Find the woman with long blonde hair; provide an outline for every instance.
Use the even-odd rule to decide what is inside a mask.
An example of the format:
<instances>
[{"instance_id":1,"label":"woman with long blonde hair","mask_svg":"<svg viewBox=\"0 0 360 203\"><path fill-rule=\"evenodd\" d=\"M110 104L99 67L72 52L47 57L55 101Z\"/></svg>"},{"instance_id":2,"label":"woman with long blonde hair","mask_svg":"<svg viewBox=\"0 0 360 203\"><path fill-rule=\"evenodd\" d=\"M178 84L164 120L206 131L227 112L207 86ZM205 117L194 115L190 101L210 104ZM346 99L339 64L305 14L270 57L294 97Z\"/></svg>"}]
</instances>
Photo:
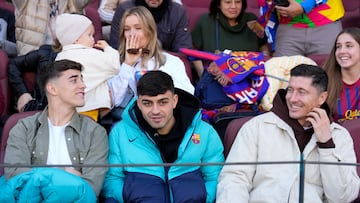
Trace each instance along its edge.
<instances>
[{"instance_id":1,"label":"woman with long blonde hair","mask_svg":"<svg viewBox=\"0 0 360 203\"><path fill-rule=\"evenodd\" d=\"M157 33L156 24L150 12L144 6L140 6L136 7L133 7L126 10L121 20L120 33L119 39L120 39L119 51L121 67L119 76L123 78L125 82L117 85L122 86L116 89L123 89L129 86L136 95L136 84L138 78L146 72L152 70L158 70L166 72L173 78L175 87L182 89L192 94L194 93L194 88L186 72L184 63L179 58L168 53L162 50L161 44L157 37Z\"/></svg>"}]
</instances>

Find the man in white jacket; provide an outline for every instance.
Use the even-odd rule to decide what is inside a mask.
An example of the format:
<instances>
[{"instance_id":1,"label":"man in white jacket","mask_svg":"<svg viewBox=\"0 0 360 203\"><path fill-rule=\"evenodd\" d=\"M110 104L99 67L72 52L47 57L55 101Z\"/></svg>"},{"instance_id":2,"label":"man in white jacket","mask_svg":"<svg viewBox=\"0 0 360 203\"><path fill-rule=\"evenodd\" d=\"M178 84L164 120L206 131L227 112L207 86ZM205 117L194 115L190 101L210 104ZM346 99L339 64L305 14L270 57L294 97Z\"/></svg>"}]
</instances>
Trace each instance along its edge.
<instances>
[{"instance_id":1,"label":"man in white jacket","mask_svg":"<svg viewBox=\"0 0 360 203\"><path fill-rule=\"evenodd\" d=\"M324 70L317 66L301 64L291 70L291 76L287 90L279 90L275 97L271 111L256 117L247 122L239 131L228 156L225 162L276 162L280 161L291 162L303 160L313 162L330 162L339 163L338 165L330 164L313 164L309 163L302 167L297 164L271 164L225 165L220 173L217 189L217 202L299 202L299 198L311 203L322 202L350 202L358 196L360 183L355 166L341 165L343 163L356 163L356 158L351 137L346 129L331 121L329 115L329 109L326 103L328 78ZM301 172L305 172L302 178Z\"/></svg>"}]
</instances>

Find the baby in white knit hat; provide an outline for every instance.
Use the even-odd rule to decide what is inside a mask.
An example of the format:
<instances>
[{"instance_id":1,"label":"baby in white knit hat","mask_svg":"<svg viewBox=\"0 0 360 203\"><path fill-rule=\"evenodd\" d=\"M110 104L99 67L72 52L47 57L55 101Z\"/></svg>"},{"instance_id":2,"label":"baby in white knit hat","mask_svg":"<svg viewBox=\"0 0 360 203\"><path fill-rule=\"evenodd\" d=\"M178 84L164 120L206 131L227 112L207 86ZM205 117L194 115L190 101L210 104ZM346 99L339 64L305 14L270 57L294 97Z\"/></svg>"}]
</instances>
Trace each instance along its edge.
<instances>
[{"instance_id":1,"label":"baby in white knit hat","mask_svg":"<svg viewBox=\"0 0 360 203\"><path fill-rule=\"evenodd\" d=\"M114 102L112 99L111 92L107 83L109 79L118 74L120 66L119 55L117 51L108 45L107 41L100 40L95 43L93 35L94 35L94 27L90 19L83 15L77 14L71 14L65 13L57 16L55 30L57 39L61 46L59 48L62 50L58 54L55 60L69 59L77 62L83 65L84 69L82 73L84 82L86 84L85 95L85 105L77 109L78 112L89 116L97 121L99 113L106 112L112 108Z\"/></svg>"}]
</instances>

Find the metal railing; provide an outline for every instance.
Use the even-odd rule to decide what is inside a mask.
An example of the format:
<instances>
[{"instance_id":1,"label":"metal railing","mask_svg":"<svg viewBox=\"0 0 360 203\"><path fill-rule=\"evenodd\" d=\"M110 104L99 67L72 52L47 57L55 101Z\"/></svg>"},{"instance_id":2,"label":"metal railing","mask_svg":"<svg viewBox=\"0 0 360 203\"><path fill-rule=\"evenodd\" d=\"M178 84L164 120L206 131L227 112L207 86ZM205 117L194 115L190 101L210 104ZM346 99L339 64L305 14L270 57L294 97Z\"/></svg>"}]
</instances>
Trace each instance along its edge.
<instances>
[{"instance_id":1,"label":"metal railing","mask_svg":"<svg viewBox=\"0 0 360 203\"><path fill-rule=\"evenodd\" d=\"M278 161L256 162L225 162L191 163L161 163L127 164L78 164L72 165L74 164L64 165L37 165L15 164L0 164L0 168L37 168L42 167L47 168L51 167L55 168L72 167L78 167L82 168L87 167L99 167L103 168L120 167L163 167L180 166L184 167L189 166L214 166L237 165L269 165L292 164L296 164L300 166L299 175L299 203L304 203L304 195L305 175L306 171L305 170L305 165L309 164L316 165L332 165L353 166L360 167L360 163L331 162L309 161L304 160L302 156L301 156L299 161Z\"/></svg>"}]
</instances>

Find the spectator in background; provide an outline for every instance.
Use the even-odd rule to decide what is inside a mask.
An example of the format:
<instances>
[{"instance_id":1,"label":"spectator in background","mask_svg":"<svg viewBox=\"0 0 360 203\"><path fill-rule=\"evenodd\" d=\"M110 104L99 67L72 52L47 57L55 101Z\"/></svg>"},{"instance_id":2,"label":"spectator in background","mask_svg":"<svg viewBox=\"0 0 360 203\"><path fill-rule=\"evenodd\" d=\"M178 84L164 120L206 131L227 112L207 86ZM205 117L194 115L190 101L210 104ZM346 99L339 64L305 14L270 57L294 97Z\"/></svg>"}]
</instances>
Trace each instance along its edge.
<instances>
[{"instance_id":1,"label":"spectator in background","mask_svg":"<svg viewBox=\"0 0 360 203\"><path fill-rule=\"evenodd\" d=\"M84 180L86 185L90 185L92 189L91 193L97 196L101 189L107 168L88 166L86 165L103 164L107 164L108 150L108 138L105 129L86 116L79 115L76 111L76 107L84 106L85 85L82 80L81 70L83 69L82 64L67 60L61 60L49 64L39 75L40 88L45 92L48 102L47 108L43 111L19 121L11 130L9 136L6 149L4 163L10 165L23 164L24 166L37 165L74 165L73 167L49 168L50 175L39 181L36 182L36 189L32 189L30 194L36 195L36 191L41 190L43 195L60 185L49 183L47 186L42 183L53 179L52 174L56 177L56 170L61 169L76 176L68 176L60 187L59 191L68 191L66 183L74 183L68 187L73 188L80 184L73 182L77 175ZM5 169L5 177L10 182L13 177L15 179L28 172L34 171L35 175L39 172L36 168L22 167L10 167ZM65 199L78 193L83 194L88 186L84 186L74 190L64 196L60 196L55 192L48 196L41 196L46 203L47 198L51 199L56 197L56 201L60 201ZM11 195L21 194L21 190L29 190L29 187L20 187L21 183L30 179L25 177L22 181L18 181L16 185L19 186ZM0 198L7 195L2 192ZM31 184L31 180L27 183ZM27 199L23 202L31 200Z\"/></svg>"},{"instance_id":2,"label":"spectator in background","mask_svg":"<svg viewBox=\"0 0 360 203\"><path fill-rule=\"evenodd\" d=\"M24 55L30 51L38 49L43 44L53 45L55 38L55 20L58 15L64 13L81 13L85 7L90 1L88 0L12 0L12 2L15 7L15 19L17 51L18 55Z\"/></svg>"},{"instance_id":3,"label":"spectator in background","mask_svg":"<svg viewBox=\"0 0 360 203\"><path fill-rule=\"evenodd\" d=\"M116 10L120 3L121 3L128 0L101 0L98 10L100 16L103 22L108 23L106 24L111 24L112 20ZM174 0L174 2L181 4L181 1L179 0L178 1Z\"/></svg>"},{"instance_id":4,"label":"spectator in background","mask_svg":"<svg viewBox=\"0 0 360 203\"><path fill-rule=\"evenodd\" d=\"M16 107L15 107L18 112L38 110L42 110L47 106L47 101L45 93L40 89L38 85L39 81L37 73L44 71L45 66L53 62L57 54L52 48L51 45L42 45L39 49L31 51L27 54L15 57L10 60L8 66L8 78L10 85L11 90L13 95L16 102ZM36 78L34 81L34 86L30 87L25 81L26 81L24 74L29 72L36 73Z\"/></svg>"},{"instance_id":5,"label":"spectator in background","mask_svg":"<svg viewBox=\"0 0 360 203\"><path fill-rule=\"evenodd\" d=\"M106 24L111 24L115 11L119 4L127 0L101 0L98 10L100 16L103 22L108 23Z\"/></svg>"},{"instance_id":6,"label":"spectator in background","mask_svg":"<svg viewBox=\"0 0 360 203\"><path fill-rule=\"evenodd\" d=\"M280 89L274 99L273 106L270 112L257 116L243 125L237 135L226 160L227 163L255 162L298 161L342 163L357 163L352 139L348 131L338 124L330 120L330 112L326 103L328 80L327 74L321 67L310 65L301 64L291 69L288 90ZM350 202L358 196L360 185L360 181L356 170L356 166L320 164L306 164L302 166L295 164L273 164L267 165L255 164L247 165L225 165L220 173L217 191L217 202L221 203L244 202L299 202L301 188L303 183L304 194L303 202L321 203L326 202ZM301 171L304 175L302 183Z\"/></svg>"},{"instance_id":7,"label":"spectator in background","mask_svg":"<svg viewBox=\"0 0 360 203\"><path fill-rule=\"evenodd\" d=\"M268 51L265 34L263 33L264 38L259 38L247 25L248 22L256 20L257 16L251 13L246 13L247 4L247 0L211 0L209 8L209 13L201 16L192 33L192 39L194 48L200 50L210 52L219 52L228 49L234 51ZM204 70L204 64L200 61L195 61L194 64L198 76L201 77Z\"/></svg>"},{"instance_id":8,"label":"spectator in background","mask_svg":"<svg viewBox=\"0 0 360 203\"><path fill-rule=\"evenodd\" d=\"M4 50L7 54L9 57L13 57L17 54L16 50L15 29L15 17L13 13L6 9L0 8L0 49Z\"/></svg>"},{"instance_id":9,"label":"spectator in background","mask_svg":"<svg viewBox=\"0 0 360 203\"><path fill-rule=\"evenodd\" d=\"M121 27L120 21L126 9L136 6L143 6L147 8L151 13L156 22L158 37L162 45L163 49L169 51L178 52L180 48L192 48L191 34L188 28L188 21L185 9L184 10L183 6L170 0L129 0L124 2L118 6L114 15L111 27L110 40L110 44L113 48L118 49L120 43L119 37L121 33L119 28Z\"/></svg>"},{"instance_id":10,"label":"spectator in background","mask_svg":"<svg viewBox=\"0 0 360 203\"><path fill-rule=\"evenodd\" d=\"M340 32L337 37L327 61L325 64L324 68L327 72L331 81L328 88L329 95L327 101L332 111L333 117L336 122L341 122L345 120L360 119L360 46L360 28L354 28L346 28Z\"/></svg>"},{"instance_id":11,"label":"spectator in background","mask_svg":"<svg viewBox=\"0 0 360 203\"><path fill-rule=\"evenodd\" d=\"M345 11L341 0L293 0L289 0L289 6L275 6L277 12L280 17L275 39L275 51L274 56L283 56L302 55L306 56L316 54L329 54L332 45L335 40L337 35L342 29L342 25L340 20L344 15Z\"/></svg>"},{"instance_id":12,"label":"spectator in background","mask_svg":"<svg viewBox=\"0 0 360 203\"><path fill-rule=\"evenodd\" d=\"M120 3L125 1L127 0L101 0L98 10L99 15L104 25L102 27L102 31L104 39L104 40L109 41L110 39L110 37L111 23L116 9Z\"/></svg>"},{"instance_id":13,"label":"spectator in background","mask_svg":"<svg viewBox=\"0 0 360 203\"><path fill-rule=\"evenodd\" d=\"M174 163L178 164L195 163L214 163L223 162L223 147L219 137L214 129L207 123L201 119L200 105L197 99L189 93L174 87L172 77L161 71L150 71L140 78L137 87L138 97L131 102L125 110L123 118L112 130L109 137L110 153L109 164L151 164ZM117 202L214 202L218 175L221 169L220 165L192 165L190 166L164 166L110 167L103 187L102 194L106 199L105 203Z\"/></svg>"},{"instance_id":14,"label":"spectator in background","mask_svg":"<svg viewBox=\"0 0 360 203\"><path fill-rule=\"evenodd\" d=\"M128 0L101 0L98 10L100 17L105 25L102 28L102 32L105 40L108 41L110 40L110 36L111 24L115 11L119 4ZM181 1L179 0L175 0L173 1L181 4Z\"/></svg>"},{"instance_id":15,"label":"spectator in background","mask_svg":"<svg viewBox=\"0 0 360 203\"><path fill-rule=\"evenodd\" d=\"M56 25L57 49L61 50L58 54L55 60L59 60L68 59L79 63L84 66L83 79L87 87L85 90L85 105L77 108L77 111L92 118L97 121L99 116L101 117L108 113L112 107L118 104L115 94L117 92L109 87L108 81L119 73L120 64L118 52L107 44L104 40L100 40L95 43L94 38L94 27L91 20L85 16L80 14L71 14L65 13L58 16L56 20ZM114 83L122 84L121 80L115 80Z\"/></svg>"}]
</instances>

